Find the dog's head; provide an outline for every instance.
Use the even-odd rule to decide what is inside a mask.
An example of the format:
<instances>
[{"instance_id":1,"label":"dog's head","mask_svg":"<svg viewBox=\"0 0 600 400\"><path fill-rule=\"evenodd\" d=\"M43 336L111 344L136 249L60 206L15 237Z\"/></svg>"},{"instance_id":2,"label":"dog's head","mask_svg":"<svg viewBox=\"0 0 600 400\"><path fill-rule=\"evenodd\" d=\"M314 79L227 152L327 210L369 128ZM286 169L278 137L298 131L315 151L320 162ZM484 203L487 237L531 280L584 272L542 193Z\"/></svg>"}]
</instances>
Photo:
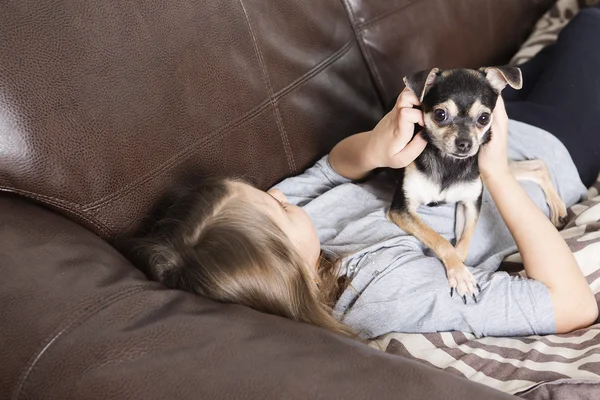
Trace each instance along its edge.
<instances>
[{"instance_id":1,"label":"dog's head","mask_svg":"<svg viewBox=\"0 0 600 400\"><path fill-rule=\"evenodd\" d=\"M519 68L505 66L503 67L486 67L478 70L464 69L440 70L436 68L418 72L404 78L405 85L421 100L424 116L424 124L423 134L424 138L446 156L458 159L464 159L476 155L480 147L489 141L493 110L500 92L507 84L516 89L522 88L522 76Z\"/></svg>"}]
</instances>

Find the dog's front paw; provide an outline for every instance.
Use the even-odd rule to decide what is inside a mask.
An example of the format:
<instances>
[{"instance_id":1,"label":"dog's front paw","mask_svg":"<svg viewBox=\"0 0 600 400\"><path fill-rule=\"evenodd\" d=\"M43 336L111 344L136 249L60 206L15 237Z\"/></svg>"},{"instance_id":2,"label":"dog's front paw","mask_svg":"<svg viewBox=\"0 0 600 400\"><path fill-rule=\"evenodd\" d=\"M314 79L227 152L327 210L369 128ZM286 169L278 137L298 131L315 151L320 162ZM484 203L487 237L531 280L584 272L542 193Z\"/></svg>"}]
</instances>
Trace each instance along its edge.
<instances>
[{"instance_id":1,"label":"dog's front paw","mask_svg":"<svg viewBox=\"0 0 600 400\"><path fill-rule=\"evenodd\" d=\"M567 211L566 207L556 190L552 181L550 173L544 161L537 159L533 160L515 161L509 164L511 170L516 179L522 181L531 181L536 183L540 186L544 193L546 202L549 208L549 216L550 220L555 227L560 228L566 224Z\"/></svg>"},{"instance_id":2,"label":"dog's front paw","mask_svg":"<svg viewBox=\"0 0 600 400\"><path fill-rule=\"evenodd\" d=\"M553 225L557 228L562 228L565 224L566 219L567 215L567 210L566 206L562 200L558 195L554 193L553 195L548 196L547 201L549 207L550 213L550 219Z\"/></svg>"},{"instance_id":3,"label":"dog's front paw","mask_svg":"<svg viewBox=\"0 0 600 400\"><path fill-rule=\"evenodd\" d=\"M450 295L453 296L455 292L462 298L465 304L467 303L467 297L472 297L475 302L477 302L477 296L480 291L480 287L472 274L463 263L454 263L453 265L447 266L447 274L450 288Z\"/></svg>"},{"instance_id":4,"label":"dog's front paw","mask_svg":"<svg viewBox=\"0 0 600 400\"><path fill-rule=\"evenodd\" d=\"M468 255L468 248L463 242L459 242L455 248L458 258L464 263Z\"/></svg>"}]
</instances>

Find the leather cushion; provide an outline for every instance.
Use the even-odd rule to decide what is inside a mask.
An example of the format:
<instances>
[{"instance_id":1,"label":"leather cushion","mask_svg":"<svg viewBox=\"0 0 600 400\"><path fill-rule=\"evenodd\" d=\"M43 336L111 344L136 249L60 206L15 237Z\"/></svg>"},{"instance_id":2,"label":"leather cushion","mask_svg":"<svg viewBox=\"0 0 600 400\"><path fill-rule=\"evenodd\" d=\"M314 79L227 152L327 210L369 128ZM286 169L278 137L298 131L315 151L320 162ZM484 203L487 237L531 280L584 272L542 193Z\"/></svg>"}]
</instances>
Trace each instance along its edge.
<instances>
[{"instance_id":1,"label":"leather cushion","mask_svg":"<svg viewBox=\"0 0 600 400\"><path fill-rule=\"evenodd\" d=\"M192 399L329 399L333 398L420 399L511 398L491 389L405 359L379 352L353 340L341 338L322 329L254 311L241 306L219 304L186 292L167 289L159 284L150 282L115 250L97 236L65 218L15 196L1 195L0 200L0 332L0 399L82 399Z\"/></svg>"},{"instance_id":2,"label":"leather cushion","mask_svg":"<svg viewBox=\"0 0 600 400\"><path fill-rule=\"evenodd\" d=\"M244 0L202 1L133 1L58 0L49 5L32 0L0 3L0 188L32 198L68 215L106 238L137 232L144 217L172 186L195 182L208 175L233 175L245 177L263 189L285 177L301 172L345 136L371 128L382 112L343 5L338 0L324 0L316 2Z\"/></svg>"},{"instance_id":3,"label":"leather cushion","mask_svg":"<svg viewBox=\"0 0 600 400\"><path fill-rule=\"evenodd\" d=\"M555 0L460 0L456 1L438 0L344 0L348 9L365 58L373 75L375 84L385 106L404 88L402 76L427 68L454 68L458 67L477 68L483 66L505 64L527 37L538 18L553 4Z\"/></svg>"}]
</instances>

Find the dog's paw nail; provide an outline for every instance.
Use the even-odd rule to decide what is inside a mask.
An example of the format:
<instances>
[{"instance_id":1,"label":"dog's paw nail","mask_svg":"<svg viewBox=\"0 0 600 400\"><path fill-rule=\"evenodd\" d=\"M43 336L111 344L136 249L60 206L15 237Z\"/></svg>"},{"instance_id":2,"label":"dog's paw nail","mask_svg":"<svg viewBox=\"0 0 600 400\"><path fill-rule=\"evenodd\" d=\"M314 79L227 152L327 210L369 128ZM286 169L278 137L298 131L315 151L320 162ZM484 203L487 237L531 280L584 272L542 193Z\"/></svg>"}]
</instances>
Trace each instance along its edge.
<instances>
[{"instance_id":1,"label":"dog's paw nail","mask_svg":"<svg viewBox=\"0 0 600 400\"><path fill-rule=\"evenodd\" d=\"M466 295L464 295L462 296L464 304L466 305L467 304L467 300Z\"/></svg>"},{"instance_id":2,"label":"dog's paw nail","mask_svg":"<svg viewBox=\"0 0 600 400\"><path fill-rule=\"evenodd\" d=\"M450 291L450 297L453 297L454 289L455 288L451 288Z\"/></svg>"},{"instance_id":3,"label":"dog's paw nail","mask_svg":"<svg viewBox=\"0 0 600 400\"><path fill-rule=\"evenodd\" d=\"M480 286L477 282L476 286L479 292L481 292L482 291Z\"/></svg>"},{"instance_id":4,"label":"dog's paw nail","mask_svg":"<svg viewBox=\"0 0 600 400\"><path fill-rule=\"evenodd\" d=\"M472 296L475 303L479 303L478 302L477 298L475 294L472 295Z\"/></svg>"}]
</instances>

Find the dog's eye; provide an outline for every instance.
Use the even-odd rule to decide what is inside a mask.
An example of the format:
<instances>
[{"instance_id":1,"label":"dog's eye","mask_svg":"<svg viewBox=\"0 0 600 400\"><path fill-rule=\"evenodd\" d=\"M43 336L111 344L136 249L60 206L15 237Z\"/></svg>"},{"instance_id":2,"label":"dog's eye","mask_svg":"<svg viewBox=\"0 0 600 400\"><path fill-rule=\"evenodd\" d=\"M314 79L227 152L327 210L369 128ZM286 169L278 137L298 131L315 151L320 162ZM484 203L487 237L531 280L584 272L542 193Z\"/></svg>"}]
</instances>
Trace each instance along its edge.
<instances>
[{"instance_id":1,"label":"dog's eye","mask_svg":"<svg viewBox=\"0 0 600 400\"><path fill-rule=\"evenodd\" d=\"M434 112L434 118L436 122L443 122L446 120L447 116L446 111L442 109L436 109Z\"/></svg>"},{"instance_id":2,"label":"dog's eye","mask_svg":"<svg viewBox=\"0 0 600 400\"><path fill-rule=\"evenodd\" d=\"M489 122L490 118L490 114L488 113L485 113L481 114L478 120L478 123L481 125L485 125Z\"/></svg>"}]
</instances>

